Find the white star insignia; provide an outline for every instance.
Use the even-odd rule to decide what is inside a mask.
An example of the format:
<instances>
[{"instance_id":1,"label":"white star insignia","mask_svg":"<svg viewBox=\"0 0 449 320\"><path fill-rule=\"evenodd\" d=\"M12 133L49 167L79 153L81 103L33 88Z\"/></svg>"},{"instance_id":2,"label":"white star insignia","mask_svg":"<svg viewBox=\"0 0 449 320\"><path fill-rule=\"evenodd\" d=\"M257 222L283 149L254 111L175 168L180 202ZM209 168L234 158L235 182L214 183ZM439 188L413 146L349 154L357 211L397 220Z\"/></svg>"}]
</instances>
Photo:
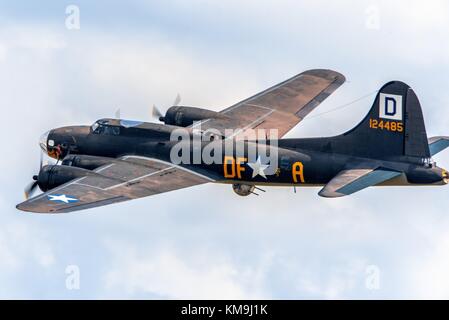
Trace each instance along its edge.
<instances>
[{"instance_id":1,"label":"white star insignia","mask_svg":"<svg viewBox=\"0 0 449 320\"><path fill-rule=\"evenodd\" d=\"M261 163L261 159L260 156L256 159L258 160L254 163L247 163L249 167L253 170L252 178L256 177L258 175L262 176L263 178L267 179L267 178L264 171L266 169L270 166L268 165L264 165Z\"/></svg>"},{"instance_id":2,"label":"white star insignia","mask_svg":"<svg viewBox=\"0 0 449 320\"><path fill-rule=\"evenodd\" d=\"M63 195L48 195L48 199L51 201L59 201L67 204L73 202L77 202L78 200L78 199L66 196L67 195L61 194Z\"/></svg>"}]
</instances>

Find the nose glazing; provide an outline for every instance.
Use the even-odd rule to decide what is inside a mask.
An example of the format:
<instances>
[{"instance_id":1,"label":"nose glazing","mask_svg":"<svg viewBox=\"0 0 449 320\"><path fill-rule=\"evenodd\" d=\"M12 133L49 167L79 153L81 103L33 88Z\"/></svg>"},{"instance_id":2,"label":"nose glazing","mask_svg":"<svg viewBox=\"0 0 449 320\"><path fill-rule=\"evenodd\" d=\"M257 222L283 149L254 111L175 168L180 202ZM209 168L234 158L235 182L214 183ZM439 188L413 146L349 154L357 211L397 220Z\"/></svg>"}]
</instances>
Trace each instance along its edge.
<instances>
[{"instance_id":1,"label":"nose glazing","mask_svg":"<svg viewBox=\"0 0 449 320\"><path fill-rule=\"evenodd\" d=\"M46 154L47 152L47 146L49 131L47 131L40 137L39 142L40 147Z\"/></svg>"}]
</instances>

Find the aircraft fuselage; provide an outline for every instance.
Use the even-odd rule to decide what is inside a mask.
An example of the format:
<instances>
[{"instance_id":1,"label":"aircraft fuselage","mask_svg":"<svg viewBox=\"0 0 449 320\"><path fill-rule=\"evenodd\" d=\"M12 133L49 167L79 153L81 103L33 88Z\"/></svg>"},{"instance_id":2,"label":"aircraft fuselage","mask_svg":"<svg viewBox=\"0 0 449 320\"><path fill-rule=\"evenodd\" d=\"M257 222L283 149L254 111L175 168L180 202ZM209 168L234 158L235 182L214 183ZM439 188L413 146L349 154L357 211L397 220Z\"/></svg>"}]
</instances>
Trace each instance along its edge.
<instances>
[{"instance_id":1,"label":"aircraft fuselage","mask_svg":"<svg viewBox=\"0 0 449 320\"><path fill-rule=\"evenodd\" d=\"M126 134L126 127L120 134L108 133L93 133L91 128L86 126L58 128L49 133L48 139L54 146L66 146L65 150L53 150L50 145L46 150L51 157L62 157L68 154L115 158L129 156L154 158L190 169L213 178L218 183L257 185L298 186L320 186L326 184L349 164L356 164L361 168L368 168L378 167L403 172L401 176L385 183L386 185L429 184L447 184L447 174L445 170L430 164L418 163L411 163L409 159L394 158L390 159L371 159L333 152L329 152L314 150L314 145L326 145L334 138L300 139L286 139L264 142L263 154L258 154L257 149L262 144L255 142L245 142L243 152L238 152L234 141L225 141L201 142L199 148L199 157L194 155L195 151L192 144L183 150L188 150L188 161L177 163L173 161L171 151L178 141L170 141L170 128L162 130L160 125L155 124L152 129L149 123L148 133L135 131L134 134ZM222 145L219 160L212 164L204 159L205 148L212 145ZM275 167L269 169L266 154L276 154ZM234 150L226 151L226 143L234 144Z\"/></svg>"}]
</instances>

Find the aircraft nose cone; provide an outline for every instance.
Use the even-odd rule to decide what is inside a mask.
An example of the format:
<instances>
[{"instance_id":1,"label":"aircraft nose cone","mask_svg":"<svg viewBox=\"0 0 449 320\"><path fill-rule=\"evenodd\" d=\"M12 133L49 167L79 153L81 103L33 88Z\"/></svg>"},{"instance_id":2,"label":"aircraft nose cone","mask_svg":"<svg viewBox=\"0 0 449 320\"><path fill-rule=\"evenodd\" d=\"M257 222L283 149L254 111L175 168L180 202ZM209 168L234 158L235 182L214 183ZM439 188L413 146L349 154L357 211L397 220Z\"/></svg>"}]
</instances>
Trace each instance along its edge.
<instances>
[{"instance_id":1,"label":"aircraft nose cone","mask_svg":"<svg viewBox=\"0 0 449 320\"><path fill-rule=\"evenodd\" d=\"M47 131L41 136L39 140L39 144L42 150L46 153L47 153L47 145L49 133L51 131Z\"/></svg>"}]
</instances>

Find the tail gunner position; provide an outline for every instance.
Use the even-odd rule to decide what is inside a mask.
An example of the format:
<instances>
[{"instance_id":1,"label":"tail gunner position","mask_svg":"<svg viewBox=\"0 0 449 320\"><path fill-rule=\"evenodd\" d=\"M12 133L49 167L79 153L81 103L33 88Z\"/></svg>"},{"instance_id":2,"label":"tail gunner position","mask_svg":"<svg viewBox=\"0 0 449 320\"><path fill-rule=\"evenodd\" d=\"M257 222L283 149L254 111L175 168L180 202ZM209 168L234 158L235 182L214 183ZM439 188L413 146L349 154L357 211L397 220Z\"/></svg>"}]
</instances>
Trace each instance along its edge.
<instances>
[{"instance_id":1,"label":"tail gunner position","mask_svg":"<svg viewBox=\"0 0 449 320\"><path fill-rule=\"evenodd\" d=\"M356 127L339 136L323 138L254 140L244 142L244 154L224 150L218 156L221 162L209 164L202 159L193 163L174 163L171 152L178 142L170 139L174 130L185 128L193 138L194 128L199 121L203 135L211 133L212 142L199 144L203 150L212 144L235 144L246 131L253 129L277 129L279 139L283 136L339 87L345 82L344 76L332 70L308 70L220 112L192 107L174 106L169 109L160 124L116 119L102 119L89 126L64 127L49 131L40 138L40 146L47 155L58 160L57 165L43 165L26 191L27 197L38 187L44 192L16 206L19 210L44 213L60 213L96 207L212 182L230 184L238 195L245 196L256 193L258 186L323 186L318 194L329 198L349 195L370 186L388 185L393 186L411 185L418 186L448 184L449 174L433 162L431 157L449 146L449 137L427 137L420 104L413 90L403 82L393 81L386 84L380 89L368 114ZM263 145L267 148L267 154L276 155L276 161L267 161L266 154L249 155L249 149ZM194 157L194 147L188 149L190 158Z\"/></svg>"}]
</instances>

